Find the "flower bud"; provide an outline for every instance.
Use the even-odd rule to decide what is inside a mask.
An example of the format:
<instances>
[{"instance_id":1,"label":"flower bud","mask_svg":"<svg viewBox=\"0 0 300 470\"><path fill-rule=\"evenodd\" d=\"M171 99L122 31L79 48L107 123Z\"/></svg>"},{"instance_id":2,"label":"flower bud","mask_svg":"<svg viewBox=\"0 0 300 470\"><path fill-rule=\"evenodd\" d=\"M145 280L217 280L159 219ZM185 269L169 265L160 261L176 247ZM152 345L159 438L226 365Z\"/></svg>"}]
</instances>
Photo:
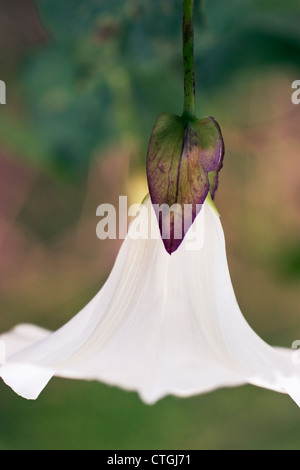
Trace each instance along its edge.
<instances>
[{"instance_id":1,"label":"flower bud","mask_svg":"<svg viewBox=\"0 0 300 470\"><path fill-rule=\"evenodd\" d=\"M200 119L164 113L158 118L151 135L148 149L146 166L148 183L151 200L157 215L160 231L166 250L170 254L178 248L205 200L210 190L213 198L218 184L218 173L222 167L224 151L224 146L221 132L218 124L212 117L208 117ZM175 209L169 212L167 222L165 213L157 209L163 205ZM171 225L166 238L163 230L166 223Z\"/></svg>"}]
</instances>

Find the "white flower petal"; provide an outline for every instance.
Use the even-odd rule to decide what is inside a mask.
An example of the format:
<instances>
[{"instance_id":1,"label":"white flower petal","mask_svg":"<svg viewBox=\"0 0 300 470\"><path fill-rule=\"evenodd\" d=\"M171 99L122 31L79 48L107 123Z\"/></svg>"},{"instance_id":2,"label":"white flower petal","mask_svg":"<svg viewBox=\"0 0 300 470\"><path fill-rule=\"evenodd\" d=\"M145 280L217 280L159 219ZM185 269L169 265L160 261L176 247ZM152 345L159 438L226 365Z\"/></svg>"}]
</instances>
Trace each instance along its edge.
<instances>
[{"instance_id":1,"label":"white flower petal","mask_svg":"<svg viewBox=\"0 0 300 470\"><path fill-rule=\"evenodd\" d=\"M232 287L227 263L223 230L218 216L207 201L196 219L202 229L201 240L196 249L191 249L189 237L185 239L177 251L170 256L165 250L159 235L154 212L148 200L146 207L132 223L127 237L122 246L113 269L105 285L86 307L65 325L54 333L28 325L21 326L2 336L1 340L7 344L7 362L0 369L0 377L19 394L27 398L36 398L52 375L91 380L98 380L130 390L136 390L145 402L152 403L168 394L183 396L206 392L224 386L233 386L248 383L290 394L300 407L300 371L291 359L291 351L273 348L260 339L249 326L240 312ZM150 226L158 236L147 239L131 239L131 233L136 234L138 227L145 228L151 218Z\"/></svg>"}]
</instances>

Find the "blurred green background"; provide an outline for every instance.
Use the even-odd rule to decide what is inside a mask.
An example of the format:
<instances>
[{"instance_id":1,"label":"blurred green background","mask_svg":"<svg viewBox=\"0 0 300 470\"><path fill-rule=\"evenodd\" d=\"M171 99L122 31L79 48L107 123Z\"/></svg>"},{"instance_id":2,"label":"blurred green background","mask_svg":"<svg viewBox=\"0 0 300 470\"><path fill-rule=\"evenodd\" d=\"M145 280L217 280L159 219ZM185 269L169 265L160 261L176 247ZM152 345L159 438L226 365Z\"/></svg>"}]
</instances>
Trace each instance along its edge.
<instances>
[{"instance_id":1,"label":"blurred green background","mask_svg":"<svg viewBox=\"0 0 300 470\"><path fill-rule=\"evenodd\" d=\"M182 109L181 0L0 0L0 77L7 85L7 105L0 105L0 328L3 332L19 323L30 322L55 330L78 312L99 289L109 273L120 245L118 240L99 241L96 236L96 207L102 203L117 203L119 195L127 194L132 202L140 202L146 191L145 158L148 141L154 121L164 110L180 114ZM226 153L216 201L226 236L229 265L238 300L247 322L269 343L289 347L300 335L300 106L291 103L291 83L300 78L300 0L206 0L201 3L196 0L195 41L198 116L211 115L220 123L225 141ZM168 397L153 406L143 405L135 394L97 383L52 379L37 401L25 401L0 382L0 449L300 449L300 411L289 397L249 386L219 390L210 394L186 399Z\"/></svg>"}]
</instances>

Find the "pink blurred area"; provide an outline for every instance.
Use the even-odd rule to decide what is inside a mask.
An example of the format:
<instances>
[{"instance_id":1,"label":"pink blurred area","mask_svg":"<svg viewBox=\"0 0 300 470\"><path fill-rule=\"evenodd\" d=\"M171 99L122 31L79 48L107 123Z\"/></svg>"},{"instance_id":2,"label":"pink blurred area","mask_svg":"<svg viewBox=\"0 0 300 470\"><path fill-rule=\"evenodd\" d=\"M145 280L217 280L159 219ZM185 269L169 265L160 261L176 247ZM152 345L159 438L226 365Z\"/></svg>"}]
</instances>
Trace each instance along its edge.
<instances>
[{"instance_id":1,"label":"pink blurred area","mask_svg":"<svg viewBox=\"0 0 300 470\"><path fill-rule=\"evenodd\" d=\"M9 158L2 152L0 156L0 231L1 235L0 260L1 329L11 326L16 322L38 321L42 325L52 327L57 326L80 308L82 295L86 302L101 286L111 268L120 245L120 240L99 240L96 235L97 216L96 209L99 204L108 202L117 206L119 190L124 186L124 177L127 173L128 157L124 151L118 149L110 151L103 160L92 165L87 180L78 185L67 185L49 178L15 159Z\"/></svg>"}]
</instances>

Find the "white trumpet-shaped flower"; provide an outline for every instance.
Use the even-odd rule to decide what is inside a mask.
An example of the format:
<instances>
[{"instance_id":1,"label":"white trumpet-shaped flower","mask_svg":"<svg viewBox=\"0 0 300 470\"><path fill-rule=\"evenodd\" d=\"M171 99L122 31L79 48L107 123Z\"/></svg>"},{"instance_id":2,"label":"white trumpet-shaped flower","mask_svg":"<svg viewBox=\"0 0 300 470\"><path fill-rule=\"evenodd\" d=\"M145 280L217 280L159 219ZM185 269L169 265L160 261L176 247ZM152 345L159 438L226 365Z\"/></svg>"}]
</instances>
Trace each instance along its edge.
<instances>
[{"instance_id":1,"label":"white trumpet-shaped flower","mask_svg":"<svg viewBox=\"0 0 300 470\"><path fill-rule=\"evenodd\" d=\"M30 325L21 325L0 337L6 347L6 362L0 369L0 376L18 395L35 400L52 376L76 379L97 380L129 390L135 390L145 402L152 403L169 394L186 396L207 392L220 387L229 387L247 383L288 394L300 405L300 369L292 360L292 350L270 347L251 329L239 309L232 286L228 269L223 231L218 215L207 199L195 221L203 228L197 248L188 247L189 239L185 238L179 248L170 256L166 251L160 237L143 237L129 236L140 227L145 227L150 220L160 231L149 198L144 209L132 223L110 276L100 291L83 310L57 331L52 332Z\"/></svg>"}]
</instances>

